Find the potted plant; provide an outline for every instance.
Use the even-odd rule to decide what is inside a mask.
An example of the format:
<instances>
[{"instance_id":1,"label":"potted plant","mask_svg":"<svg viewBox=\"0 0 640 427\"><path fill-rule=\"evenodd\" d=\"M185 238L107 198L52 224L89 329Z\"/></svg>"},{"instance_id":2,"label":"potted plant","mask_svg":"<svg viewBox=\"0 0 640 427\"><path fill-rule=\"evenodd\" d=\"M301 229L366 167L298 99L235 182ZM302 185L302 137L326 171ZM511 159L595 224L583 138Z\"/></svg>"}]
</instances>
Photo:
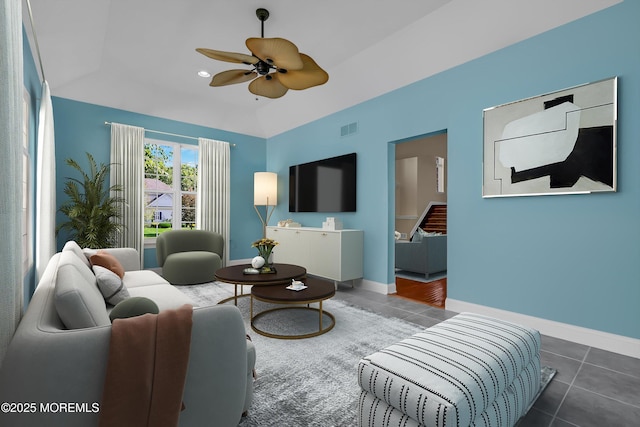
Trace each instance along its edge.
<instances>
[{"instance_id":1,"label":"potted plant","mask_svg":"<svg viewBox=\"0 0 640 427\"><path fill-rule=\"evenodd\" d=\"M109 170L108 165L103 164L97 165L92 155L86 152L89 165L89 173L84 172L78 163L69 157L65 163L80 172L82 179L68 177L63 192L70 198L60 206L59 211L67 216L68 220L58 225L56 233L62 230L69 230L72 237L81 247L96 248L105 248L114 246L116 233L121 232L123 227L119 222L113 221L120 218L120 206L124 199L118 196L111 196L112 192L117 194L123 190L118 186L107 187L106 182Z\"/></svg>"}]
</instances>

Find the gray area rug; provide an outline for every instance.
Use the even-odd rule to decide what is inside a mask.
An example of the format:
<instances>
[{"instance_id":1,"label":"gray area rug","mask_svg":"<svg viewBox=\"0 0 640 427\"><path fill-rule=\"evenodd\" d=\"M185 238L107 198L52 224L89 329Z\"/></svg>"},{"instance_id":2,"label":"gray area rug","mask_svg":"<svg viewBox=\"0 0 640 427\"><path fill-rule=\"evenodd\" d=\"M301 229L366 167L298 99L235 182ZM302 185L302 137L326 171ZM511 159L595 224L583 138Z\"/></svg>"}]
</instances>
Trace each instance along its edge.
<instances>
[{"instance_id":1,"label":"gray area rug","mask_svg":"<svg viewBox=\"0 0 640 427\"><path fill-rule=\"evenodd\" d=\"M258 426L262 427L357 426L357 407L360 390L357 381L357 367L360 359L424 329L424 327L399 319L389 318L348 305L342 301L332 300L325 301L323 309L335 315L335 328L323 335L307 339L285 340L264 337L254 332L249 325L250 297L238 298L238 306L245 321L245 327L255 345L257 353L255 391L253 403L247 417L243 418L239 426L243 427ZM265 315L257 326L272 333L285 334L298 334L312 331L318 328L318 313L301 310L286 310ZM189 296L200 306L213 305L233 295L233 285L218 283L181 287L179 289ZM546 367L543 371L543 380L545 387L555 372ZM261 311L274 306L256 302L254 310ZM244 287L244 293L249 292L249 287Z\"/></svg>"}]
</instances>

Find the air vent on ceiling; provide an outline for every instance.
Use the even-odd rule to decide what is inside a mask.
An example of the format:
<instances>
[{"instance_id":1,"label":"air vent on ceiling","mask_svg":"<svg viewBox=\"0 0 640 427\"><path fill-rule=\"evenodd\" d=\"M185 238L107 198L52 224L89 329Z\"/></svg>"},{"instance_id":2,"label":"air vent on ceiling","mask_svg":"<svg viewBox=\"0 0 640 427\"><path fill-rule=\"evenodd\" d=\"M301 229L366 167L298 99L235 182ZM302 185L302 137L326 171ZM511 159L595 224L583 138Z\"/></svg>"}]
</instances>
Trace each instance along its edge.
<instances>
[{"instance_id":1,"label":"air vent on ceiling","mask_svg":"<svg viewBox=\"0 0 640 427\"><path fill-rule=\"evenodd\" d=\"M352 123L348 124L341 127L341 137L343 137L351 135L357 132L358 130L358 125L357 121Z\"/></svg>"}]
</instances>

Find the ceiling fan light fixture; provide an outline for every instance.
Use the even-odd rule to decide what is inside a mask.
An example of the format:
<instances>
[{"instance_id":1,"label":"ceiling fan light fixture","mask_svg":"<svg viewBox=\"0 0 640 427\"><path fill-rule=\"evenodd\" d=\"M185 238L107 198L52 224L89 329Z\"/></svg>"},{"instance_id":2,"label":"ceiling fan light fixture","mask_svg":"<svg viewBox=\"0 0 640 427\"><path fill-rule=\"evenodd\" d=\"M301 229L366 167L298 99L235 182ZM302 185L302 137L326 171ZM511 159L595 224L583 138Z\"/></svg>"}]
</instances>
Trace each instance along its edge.
<instances>
[{"instance_id":1,"label":"ceiling fan light fixture","mask_svg":"<svg viewBox=\"0 0 640 427\"><path fill-rule=\"evenodd\" d=\"M203 78L207 78L211 77L211 75L208 71L204 70L201 70L197 72L198 76Z\"/></svg>"}]
</instances>

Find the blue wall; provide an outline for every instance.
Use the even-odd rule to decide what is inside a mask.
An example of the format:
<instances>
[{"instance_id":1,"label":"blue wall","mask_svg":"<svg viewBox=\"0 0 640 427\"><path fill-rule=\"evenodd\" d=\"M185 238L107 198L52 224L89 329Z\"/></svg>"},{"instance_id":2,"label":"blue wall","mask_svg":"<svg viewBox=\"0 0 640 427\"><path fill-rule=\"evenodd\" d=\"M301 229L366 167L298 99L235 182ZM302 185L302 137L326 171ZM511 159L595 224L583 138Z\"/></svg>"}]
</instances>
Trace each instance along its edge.
<instances>
[{"instance_id":1,"label":"blue wall","mask_svg":"<svg viewBox=\"0 0 640 427\"><path fill-rule=\"evenodd\" d=\"M109 130L103 121L114 121L168 132L226 140L238 145L232 150L231 259L249 258L254 254L248 244L262 231L252 207L252 172L263 170L278 172L280 201L272 221L292 217L306 226L320 226L327 214L295 214L287 212L287 173L290 165L351 152L358 152L358 212L337 215L347 227L365 230L365 280L386 284L393 283L394 143L422 135L446 131L448 136L448 168L449 238L448 293L451 298L640 339L640 196L640 141L640 47L640 28L635 21L640 14L640 2L628 1L385 95L276 136L267 141L247 136L58 98L54 98L58 172L58 198L61 202L64 178L70 171L63 162L68 157L83 159L85 150L91 152L98 161L108 162ZM484 108L619 75L618 193L487 199L481 197L482 157L482 112ZM340 126L357 121L359 132L341 139ZM155 258L151 252L147 257L152 263Z\"/></svg>"},{"instance_id":2,"label":"blue wall","mask_svg":"<svg viewBox=\"0 0 640 427\"><path fill-rule=\"evenodd\" d=\"M640 174L640 119L640 25L640 2L628 1L398 90L269 139L267 145L267 170L279 173L281 200L287 200L286 176L289 165L355 151L358 155L358 213L337 214L347 227L365 230L365 279L383 283L393 283L393 193L394 141L445 130L448 135L448 294L450 298L640 339ZM619 76L618 169L618 192L588 195L524 197L493 199L482 199L482 112L485 108L614 76ZM292 217L306 226L319 226L326 215L288 213L286 203L279 204L274 219ZM341 139L340 126L358 121L359 133Z\"/></svg>"},{"instance_id":3,"label":"blue wall","mask_svg":"<svg viewBox=\"0 0 640 427\"><path fill-rule=\"evenodd\" d=\"M250 247L255 238L262 235L261 224L253 209L253 172L265 170L266 143L264 139L130 112L70 100L62 98L53 97L56 146L57 190L57 205L67 199L63 192L66 177L77 177L77 172L65 164L66 158L73 158L83 166L87 165L85 152L90 152L98 163L110 163L110 127L104 124L106 121L138 126L153 130L197 137L203 137L225 141L236 144L231 150L231 186L233 190L230 196L231 212L231 220L230 259L242 259L252 257L255 250ZM174 137L148 132L147 137L157 139L190 144L197 144L196 140ZM145 268L156 267L155 249L146 249L145 254ZM59 250L68 237L61 234L58 237ZM64 216L58 213L57 224L64 220Z\"/></svg>"}]
</instances>

